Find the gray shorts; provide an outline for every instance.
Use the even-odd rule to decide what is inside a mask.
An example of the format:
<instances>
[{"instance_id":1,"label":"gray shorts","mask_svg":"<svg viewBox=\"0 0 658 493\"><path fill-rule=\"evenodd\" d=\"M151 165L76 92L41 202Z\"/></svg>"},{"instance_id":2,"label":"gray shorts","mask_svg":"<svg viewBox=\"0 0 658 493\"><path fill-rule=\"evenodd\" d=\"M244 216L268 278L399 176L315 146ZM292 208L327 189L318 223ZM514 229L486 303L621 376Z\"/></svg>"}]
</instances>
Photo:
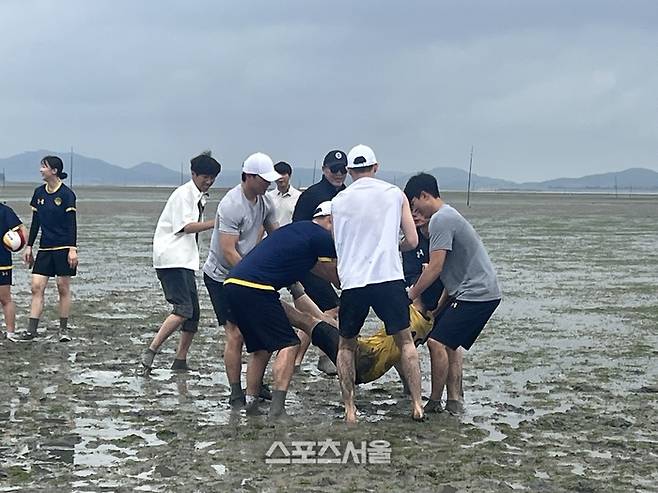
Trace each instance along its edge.
<instances>
[{"instance_id":1,"label":"gray shorts","mask_svg":"<svg viewBox=\"0 0 658 493\"><path fill-rule=\"evenodd\" d=\"M198 328L200 313L200 309L195 274L193 270L182 268L166 268L164 269L156 269L156 273L161 284L167 301L173 305L172 313L180 316L186 319L182 325L181 330L189 332L196 332Z\"/></svg>"}]
</instances>

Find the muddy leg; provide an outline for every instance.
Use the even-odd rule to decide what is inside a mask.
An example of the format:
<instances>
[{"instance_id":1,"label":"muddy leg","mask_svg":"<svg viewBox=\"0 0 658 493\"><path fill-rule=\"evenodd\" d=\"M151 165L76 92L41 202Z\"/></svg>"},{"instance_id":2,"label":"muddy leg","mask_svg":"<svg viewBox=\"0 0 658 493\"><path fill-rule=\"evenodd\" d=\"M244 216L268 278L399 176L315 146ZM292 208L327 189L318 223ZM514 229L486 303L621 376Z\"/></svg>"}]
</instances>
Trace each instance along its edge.
<instances>
[{"instance_id":1,"label":"muddy leg","mask_svg":"<svg viewBox=\"0 0 658 493\"><path fill-rule=\"evenodd\" d=\"M424 413L421 401L420 369L419 364L418 354L412 338L410 329L408 328L394 335L395 342L400 349L401 353L400 367L409 387L409 390L412 403L412 419L419 421L424 419Z\"/></svg>"},{"instance_id":2,"label":"muddy leg","mask_svg":"<svg viewBox=\"0 0 658 493\"><path fill-rule=\"evenodd\" d=\"M339 340L339 345L337 359L337 365L338 373L345 410L345 421L351 424L356 423L356 408L354 403L355 385L355 355L357 344L356 338L348 339L341 336Z\"/></svg>"}]
</instances>

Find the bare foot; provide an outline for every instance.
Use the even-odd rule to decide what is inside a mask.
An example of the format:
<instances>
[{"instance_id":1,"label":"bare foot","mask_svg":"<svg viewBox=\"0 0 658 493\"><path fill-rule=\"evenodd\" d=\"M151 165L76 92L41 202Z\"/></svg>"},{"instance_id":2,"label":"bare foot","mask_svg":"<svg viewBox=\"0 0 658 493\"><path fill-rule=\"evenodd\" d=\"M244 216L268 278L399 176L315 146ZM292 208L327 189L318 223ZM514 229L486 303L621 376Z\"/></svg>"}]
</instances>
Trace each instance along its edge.
<instances>
[{"instance_id":1,"label":"bare foot","mask_svg":"<svg viewBox=\"0 0 658 493\"><path fill-rule=\"evenodd\" d=\"M418 408L417 408L412 411L412 419L417 422L420 422L425 421L425 415L422 407Z\"/></svg>"},{"instance_id":2,"label":"bare foot","mask_svg":"<svg viewBox=\"0 0 658 493\"><path fill-rule=\"evenodd\" d=\"M357 422L357 417L356 410L357 409L354 408L347 410L346 408L345 413L345 422L348 424L356 424Z\"/></svg>"}]
</instances>

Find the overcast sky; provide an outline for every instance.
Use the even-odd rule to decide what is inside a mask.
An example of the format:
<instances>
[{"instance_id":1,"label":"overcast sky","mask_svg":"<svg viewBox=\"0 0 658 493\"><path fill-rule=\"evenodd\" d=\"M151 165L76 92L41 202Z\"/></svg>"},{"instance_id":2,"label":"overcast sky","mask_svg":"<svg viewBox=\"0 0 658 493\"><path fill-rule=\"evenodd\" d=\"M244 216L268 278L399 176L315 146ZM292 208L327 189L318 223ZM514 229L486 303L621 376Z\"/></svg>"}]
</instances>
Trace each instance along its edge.
<instances>
[{"instance_id":1,"label":"overcast sky","mask_svg":"<svg viewBox=\"0 0 658 493\"><path fill-rule=\"evenodd\" d=\"M209 147L224 165L237 168L249 153L260 150L294 165L312 167L328 150L364 143L373 147L383 168L408 171L453 165L467 170L470 147L475 146L474 171L480 175L524 181L615 171L631 167L658 169L658 1L587 1L567 0L344 1L94 0L1 0L0 11L0 158L35 149L69 150L127 167L150 160L176 169L199 151Z\"/></svg>"}]
</instances>

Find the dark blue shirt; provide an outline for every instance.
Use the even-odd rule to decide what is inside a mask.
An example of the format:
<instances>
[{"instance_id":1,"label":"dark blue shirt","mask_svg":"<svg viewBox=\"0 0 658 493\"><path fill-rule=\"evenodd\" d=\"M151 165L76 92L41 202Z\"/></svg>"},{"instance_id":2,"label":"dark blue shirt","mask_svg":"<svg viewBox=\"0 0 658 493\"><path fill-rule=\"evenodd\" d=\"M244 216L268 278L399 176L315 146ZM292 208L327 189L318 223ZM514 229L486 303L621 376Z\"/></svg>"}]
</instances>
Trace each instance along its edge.
<instances>
[{"instance_id":1,"label":"dark blue shirt","mask_svg":"<svg viewBox=\"0 0 658 493\"><path fill-rule=\"evenodd\" d=\"M405 286L411 286L416 283L422 272L423 268L423 264L428 264L430 260L429 239L417 228L418 239L419 241L417 247L413 250L402 252L403 267L405 282ZM421 300L425 308L432 310L436 307L444 288L443 284L438 277L421 295Z\"/></svg>"},{"instance_id":2,"label":"dark blue shirt","mask_svg":"<svg viewBox=\"0 0 658 493\"><path fill-rule=\"evenodd\" d=\"M331 200L341 191L345 189L345 184L337 189L323 175L321 181L312 185L302 192L296 203L292 218L293 222L305 220L312 220L314 212L320 203Z\"/></svg>"},{"instance_id":3,"label":"dark blue shirt","mask_svg":"<svg viewBox=\"0 0 658 493\"><path fill-rule=\"evenodd\" d=\"M404 277L406 286L413 286L422 273L422 265L429 263L429 239L422 234L419 228L417 228L418 244L416 248L402 253L403 267Z\"/></svg>"},{"instance_id":4,"label":"dark blue shirt","mask_svg":"<svg viewBox=\"0 0 658 493\"><path fill-rule=\"evenodd\" d=\"M71 220L70 214L76 215L76 197L73 191L62 182L58 189L51 193L47 192L45 184L35 189L30 205L38 216L41 229L40 249L49 249L76 246L75 221Z\"/></svg>"},{"instance_id":5,"label":"dark blue shirt","mask_svg":"<svg viewBox=\"0 0 658 493\"><path fill-rule=\"evenodd\" d=\"M228 277L273 287L277 290L290 285L302 279L315 265L319 260L336 258L336 251L331 233L312 221L298 221L279 228L270 234L244 257L230 272Z\"/></svg>"},{"instance_id":6,"label":"dark blue shirt","mask_svg":"<svg viewBox=\"0 0 658 493\"><path fill-rule=\"evenodd\" d=\"M13 230L22 224L21 220L20 220L12 209L4 204L0 204L0 238L10 230ZM12 267L12 259L11 252L2 246L0 246L0 269L4 270Z\"/></svg>"}]
</instances>

